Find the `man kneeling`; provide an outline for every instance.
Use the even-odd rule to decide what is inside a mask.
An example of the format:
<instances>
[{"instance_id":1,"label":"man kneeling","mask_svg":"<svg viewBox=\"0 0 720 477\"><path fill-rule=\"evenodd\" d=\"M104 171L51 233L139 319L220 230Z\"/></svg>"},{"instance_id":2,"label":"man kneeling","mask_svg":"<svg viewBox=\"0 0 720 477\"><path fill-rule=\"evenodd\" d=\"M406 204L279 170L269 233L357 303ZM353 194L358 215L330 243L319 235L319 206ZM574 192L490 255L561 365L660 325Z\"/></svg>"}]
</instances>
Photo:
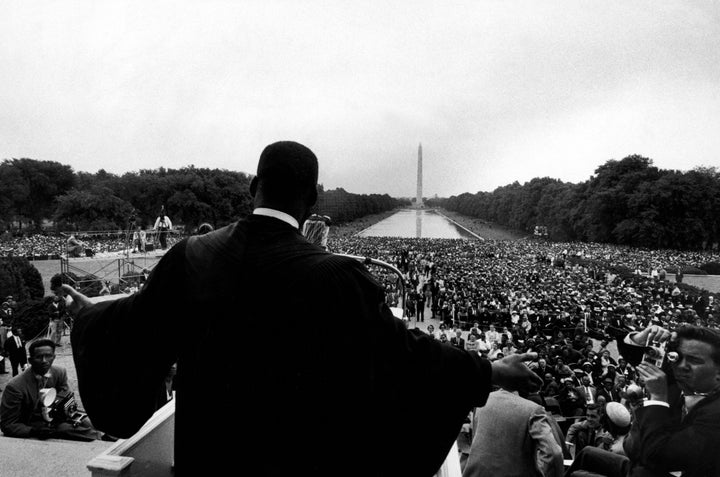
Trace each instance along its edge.
<instances>
[{"instance_id":1,"label":"man kneeling","mask_svg":"<svg viewBox=\"0 0 720 477\"><path fill-rule=\"evenodd\" d=\"M41 339L32 343L29 347L30 362L31 366L8 382L3 392L0 407L0 428L4 435L12 437L35 437L40 439L53 438L90 441L100 438L100 433L94 429L86 415L78 410L68 383L66 369L53 365L56 345L51 339Z\"/></svg>"}]
</instances>

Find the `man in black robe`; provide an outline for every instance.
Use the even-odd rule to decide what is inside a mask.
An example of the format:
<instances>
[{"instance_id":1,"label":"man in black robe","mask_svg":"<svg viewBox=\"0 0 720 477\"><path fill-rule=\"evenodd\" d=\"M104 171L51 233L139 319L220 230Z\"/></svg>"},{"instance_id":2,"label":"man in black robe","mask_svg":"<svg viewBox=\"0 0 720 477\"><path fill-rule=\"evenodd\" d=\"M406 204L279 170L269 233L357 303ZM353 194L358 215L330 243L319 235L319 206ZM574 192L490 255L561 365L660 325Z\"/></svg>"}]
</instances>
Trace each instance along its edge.
<instances>
[{"instance_id":1,"label":"man in black robe","mask_svg":"<svg viewBox=\"0 0 720 477\"><path fill-rule=\"evenodd\" d=\"M306 240L298 230L317 199L317 157L306 147L292 141L270 144L262 153L250 189L256 207L252 216L211 233L186 239L170 249L153 271L143 289L131 297L94 304L66 284L56 292L73 298L70 308L78 315L71 335L80 393L86 410L97 427L120 438L132 435L154 413L157 391L173 363L177 362L175 437L175 475L221 475L229 469L243 475L386 475L431 476L442 463L471 407L484 405L493 382L526 388L538 385L539 378L523 363L535 355L517 355L494 363L409 329L386 306L382 288L359 261L331 254ZM273 340L247 340L245 336L270 336ZM447 382L463 382L463 386L446 387Z\"/></svg>"}]
</instances>

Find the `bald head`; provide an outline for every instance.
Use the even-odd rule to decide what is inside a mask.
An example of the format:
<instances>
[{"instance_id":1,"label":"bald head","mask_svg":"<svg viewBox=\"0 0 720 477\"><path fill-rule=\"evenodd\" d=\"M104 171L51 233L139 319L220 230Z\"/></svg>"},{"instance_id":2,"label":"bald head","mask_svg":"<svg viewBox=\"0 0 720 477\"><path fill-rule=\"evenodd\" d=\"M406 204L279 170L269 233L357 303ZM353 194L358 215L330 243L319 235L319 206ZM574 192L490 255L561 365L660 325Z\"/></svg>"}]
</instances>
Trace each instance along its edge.
<instances>
[{"instance_id":1,"label":"bald head","mask_svg":"<svg viewBox=\"0 0 720 477\"><path fill-rule=\"evenodd\" d=\"M257 174L251 184L251 193L255 199L255 206L260 207L268 207L278 209L295 216L300 222L307 217L309 209L313 206L317 198L318 162L314 153L304 145L291 141L281 141L268 145L262 152L258 163ZM298 213L303 216L297 218Z\"/></svg>"}]
</instances>

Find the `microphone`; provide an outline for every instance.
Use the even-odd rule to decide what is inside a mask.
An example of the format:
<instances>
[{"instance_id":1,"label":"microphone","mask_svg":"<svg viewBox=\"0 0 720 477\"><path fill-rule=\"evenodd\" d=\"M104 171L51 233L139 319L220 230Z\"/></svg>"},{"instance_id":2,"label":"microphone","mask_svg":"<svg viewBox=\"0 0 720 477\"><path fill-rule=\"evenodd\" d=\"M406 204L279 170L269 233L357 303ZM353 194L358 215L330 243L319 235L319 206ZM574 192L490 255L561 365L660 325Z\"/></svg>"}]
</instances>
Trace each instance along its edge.
<instances>
[{"instance_id":1,"label":"microphone","mask_svg":"<svg viewBox=\"0 0 720 477\"><path fill-rule=\"evenodd\" d=\"M326 250L327 250L327 243L329 232L329 225L331 221L330 216L321 216L313 213L304 223L302 233L308 241Z\"/></svg>"}]
</instances>

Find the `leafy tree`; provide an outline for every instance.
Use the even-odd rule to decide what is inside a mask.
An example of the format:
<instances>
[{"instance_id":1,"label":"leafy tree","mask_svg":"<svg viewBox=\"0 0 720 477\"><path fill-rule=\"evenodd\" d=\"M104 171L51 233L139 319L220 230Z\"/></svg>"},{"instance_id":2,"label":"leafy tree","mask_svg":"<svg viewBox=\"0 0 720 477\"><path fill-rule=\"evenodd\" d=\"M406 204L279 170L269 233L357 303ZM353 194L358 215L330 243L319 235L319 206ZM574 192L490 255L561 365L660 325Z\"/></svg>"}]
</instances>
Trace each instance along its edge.
<instances>
[{"instance_id":1,"label":"leafy tree","mask_svg":"<svg viewBox=\"0 0 720 477\"><path fill-rule=\"evenodd\" d=\"M400 202L386 194L381 195L377 194L363 195L350 193L341 188L326 191L320 186L316 209L316 213L330 216L334 223L341 223L351 221L364 216L394 209L399 206Z\"/></svg>"},{"instance_id":2,"label":"leafy tree","mask_svg":"<svg viewBox=\"0 0 720 477\"><path fill-rule=\"evenodd\" d=\"M69 190L74 186L75 176L71 167L52 161L42 161L23 158L3 161L3 165L14 170L6 175L4 181L13 180L17 182L12 186L14 193L18 191L19 197L14 199L14 211L15 215L28 218L36 227L40 226L43 218L50 217L54 209L55 198Z\"/></svg>"},{"instance_id":3,"label":"leafy tree","mask_svg":"<svg viewBox=\"0 0 720 477\"><path fill-rule=\"evenodd\" d=\"M720 175L716 168L696 168L688 172L660 170L647 158L633 154L619 161L610 160L596 169L596 174L587 181L577 184L563 183L551 178L536 178L522 185L516 182L496 189L492 192L466 193L436 202L448 209L520 230L530 231L536 225L546 225L551 239L592 241L658 248L704 249L715 246L720 240Z\"/></svg>"},{"instance_id":4,"label":"leafy tree","mask_svg":"<svg viewBox=\"0 0 720 477\"><path fill-rule=\"evenodd\" d=\"M0 165L0 217L3 217L8 223L2 225L7 228L10 222L16 220L21 222L26 219L21 215L25 208L25 204L30 200L30 191L29 184L24 181L20 169L14 166L11 161L5 160Z\"/></svg>"},{"instance_id":5,"label":"leafy tree","mask_svg":"<svg viewBox=\"0 0 720 477\"><path fill-rule=\"evenodd\" d=\"M129 203L114 195L112 190L99 186L94 186L89 190L80 190L74 189L62 195L57 198L57 205L54 216L55 220L64 223L71 224L75 230L100 230L123 229L132 211L132 207Z\"/></svg>"}]
</instances>

